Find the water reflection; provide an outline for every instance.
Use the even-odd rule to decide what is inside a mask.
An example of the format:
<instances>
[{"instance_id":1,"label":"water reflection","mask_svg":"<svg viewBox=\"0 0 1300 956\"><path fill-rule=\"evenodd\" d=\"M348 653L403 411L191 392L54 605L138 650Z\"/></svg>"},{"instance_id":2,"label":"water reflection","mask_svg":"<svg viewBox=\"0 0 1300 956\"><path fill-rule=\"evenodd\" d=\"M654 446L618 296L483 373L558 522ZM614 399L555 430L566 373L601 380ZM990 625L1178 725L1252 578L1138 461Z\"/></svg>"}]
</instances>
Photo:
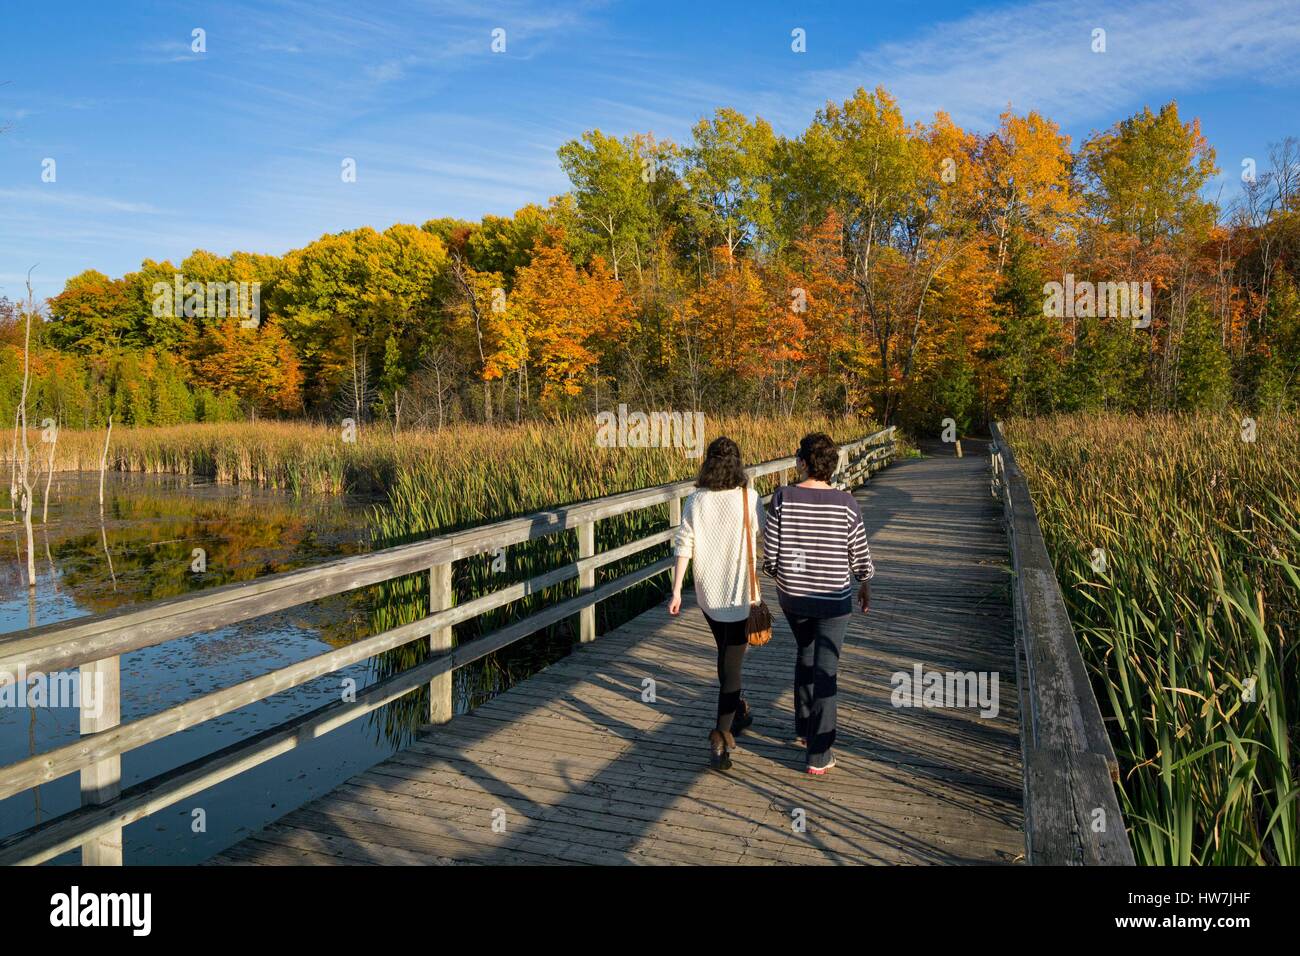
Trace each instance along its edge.
<instances>
[{"instance_id":1,"label":"water reflection","mask_svg":"<svg viewBox=\"0 0 1300 956\"><path fill-rule=\"evenodd\" d=\"M0 513L14 538L14 550L0 564L0 633L91 615L306 566L368 549L365 511L372 501L354 498L297 498L274 492L183 477L109 474L102 521L99 510L97 474L57 474L51 484L48 523L37 522L37 588L26 588L23 534L4 487ZM351 642L368 634L367 594L341 596L122 656L122 719L131 720ZM255 771L199 795L210 821L207 833L193 834L187 809L179 806L127 828L127 862L194 862L387 755L393 745L370 737L359 725L343 729ZM348 676L364 687L372 678L372 668L360 664L124 755L124 784L128 786L337 698L341 681ZM78 712L70 707L0 707L0 763L7 764L77 738ZM0 834L12 833L79 804L78 778L75 774L0 802Z\"/></svg>"},{"instance_id":2,"label":"water reflection","mask_svg":"<svg viewBox=\"0 0 1300 956\"><path fill-rule=\"evenodd\" d=\"M139 604L314 564L326 559L367 549L364 510L372 501L353 498L297 498L266 490L184 477L112 474L107 478L104 519L98 514L98 476L89 473L57 474L51 487L50 523L35 525L46 559L44 569L38 564L36 612L39 625ZM16 561L0 563L0 633L28 626L25 604L21 555L21 522L12 522ZM0 493L0 506L6 514L12 509L6 493ZM194 570L197 549L203 551L204 570ZM61 598L66 594L75 600L74 608Z\"/></svg>"}]
</instances>

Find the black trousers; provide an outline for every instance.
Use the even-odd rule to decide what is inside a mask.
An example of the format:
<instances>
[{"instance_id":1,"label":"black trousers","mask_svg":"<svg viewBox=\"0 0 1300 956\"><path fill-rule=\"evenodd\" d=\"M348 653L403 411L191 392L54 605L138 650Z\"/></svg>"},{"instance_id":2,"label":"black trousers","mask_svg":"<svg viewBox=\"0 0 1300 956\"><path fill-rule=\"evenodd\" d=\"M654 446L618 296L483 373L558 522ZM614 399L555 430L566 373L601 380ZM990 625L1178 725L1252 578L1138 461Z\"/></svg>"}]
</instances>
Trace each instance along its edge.
<instances>
[{"instance_id":1,"label":"black trousers","mask_svg":"<svg viewBox=\"0 0 1300 956\"><path fill-rule=\"evenodd\" d=\"M717 729L729 731L742 699L742 669L744 654L748 646L745 618L734 622L717 621L704 614L715 639L717 650L717 668L719 688Z\"/></svg>"},{"instance_id":2,"label":"black trousers","mask_svg":"<svg viewBox=\"0 0 1300 956\"><path fill-rule=\"evenodd\" d=\"M836 737L837 707L837 678L839 658L851 614L826 618L786 615L797 644L794 686L796 735L807 739L808 760L811 766L824 766Z\"/></svg>"}]
</instances>

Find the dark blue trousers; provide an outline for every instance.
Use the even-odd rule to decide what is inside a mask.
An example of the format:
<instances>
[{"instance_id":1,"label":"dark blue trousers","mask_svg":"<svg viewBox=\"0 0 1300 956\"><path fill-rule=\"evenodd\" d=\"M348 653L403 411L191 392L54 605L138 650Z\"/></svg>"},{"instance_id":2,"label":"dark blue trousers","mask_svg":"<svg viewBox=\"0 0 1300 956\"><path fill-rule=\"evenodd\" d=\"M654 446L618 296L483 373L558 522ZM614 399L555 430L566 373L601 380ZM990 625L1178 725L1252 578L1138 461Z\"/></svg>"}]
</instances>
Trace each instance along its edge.
<instances>
[{"instance_id":1,"label":"dark blue trousers","mask_svg":"<svg viewBox=\"0 0 1300 956\"><path fill-rule=\"evenodd\" d=\"M795 667L794 698L796 734L807 739L809 765L822 767L829 758L829 752L836 738L837 700L837 674L840 655L851 614L827 618L787 615L798 647Z\"/></svg>"}]
</instances>

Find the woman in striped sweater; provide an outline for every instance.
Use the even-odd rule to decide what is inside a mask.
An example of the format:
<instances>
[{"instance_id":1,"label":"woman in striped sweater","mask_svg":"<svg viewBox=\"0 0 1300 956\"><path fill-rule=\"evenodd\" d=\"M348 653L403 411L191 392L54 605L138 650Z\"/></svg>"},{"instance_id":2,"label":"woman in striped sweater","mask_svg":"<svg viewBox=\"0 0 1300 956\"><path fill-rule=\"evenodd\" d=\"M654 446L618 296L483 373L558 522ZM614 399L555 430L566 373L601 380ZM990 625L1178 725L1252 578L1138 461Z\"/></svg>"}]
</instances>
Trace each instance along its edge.
<instances>
[{"instance_id":1,"label":"woman in striped sweater","mask_svg":"<svg viewBox=\"0 0 1300 956\"><path fill-rule=\"evenodd\" d=\"M713 767L723 771L731 767L729 753L735 746L734 737L754 722L742 694L741 670L747 643L746 623L750 609L748 555L755 555L764 518L757 493L749 488L737 443L726 437L719 437L709 445L697 479L697 488L684 502L681 521L673 540L675 562L670 614L680 614L683 581L689 563L694 562L694 585L698 604L716 640L719 693L716 725L709 735L710 760ZM747 511L750 535L749 548L746 553L743 530Z\"/></svg>"},{"instance_id":2,"label":"woman in striped sweater","mask_svg":"<svg viewBox=\"0 0 1300 956\"><path fill-rule=\"evenodd\" d=\"M857 501L850 493L833 488L829 483L839 461L838 445L826 434L814 433L802 439L795 461L802 481L777 489L769 503L764 540L764 572L776 577L780 605L793 631L797 646L794 687L796 742L807 750L807 773L822 775L835 765L831 747L835 740L837 675L840 654L854 602L853 578L858 581L857 602L864 614L869 607L869 579L875 574Z\"/></svg>"}]
</instances>

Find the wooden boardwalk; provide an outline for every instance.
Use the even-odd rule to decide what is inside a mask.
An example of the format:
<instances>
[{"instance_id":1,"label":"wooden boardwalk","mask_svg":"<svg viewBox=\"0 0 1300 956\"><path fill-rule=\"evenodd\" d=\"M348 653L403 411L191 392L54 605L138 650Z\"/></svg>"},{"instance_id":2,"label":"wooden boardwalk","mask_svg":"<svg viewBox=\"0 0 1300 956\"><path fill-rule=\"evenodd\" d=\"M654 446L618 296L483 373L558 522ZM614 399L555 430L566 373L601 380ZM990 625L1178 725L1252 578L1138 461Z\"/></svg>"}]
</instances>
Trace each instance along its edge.
<instances>
[{"instance_id":1,"label":"wooden boardwalk","mask_svg":"<svg viewBox=\"0 0 1300 956\"><path fill-rule=\"evenodd\" d=\"M746 655L744 688L757 720L739 740L734 769L724 774L708 770L706 742L717 702L713 642L699 611L689 602L676 620L660 605L463 717L421 731L417 742L215 857L213 864L704 864L1011 863L1024 854L1019 708L1005 540L998 502L990 495L987 459L977 444L960 460L944 445L933 458L898 460L858 492L877 568L870 615L855 614L840 666L838 766L822 779L803 774L803 753L791 744L794 641L779 612L773 642ZM999 672L999 714L985 719L974 709L894 708L890 676L919 664L926 670ZM646 678L654 680L655 702L642 701Z\"/></svg>"}]
</instances>

